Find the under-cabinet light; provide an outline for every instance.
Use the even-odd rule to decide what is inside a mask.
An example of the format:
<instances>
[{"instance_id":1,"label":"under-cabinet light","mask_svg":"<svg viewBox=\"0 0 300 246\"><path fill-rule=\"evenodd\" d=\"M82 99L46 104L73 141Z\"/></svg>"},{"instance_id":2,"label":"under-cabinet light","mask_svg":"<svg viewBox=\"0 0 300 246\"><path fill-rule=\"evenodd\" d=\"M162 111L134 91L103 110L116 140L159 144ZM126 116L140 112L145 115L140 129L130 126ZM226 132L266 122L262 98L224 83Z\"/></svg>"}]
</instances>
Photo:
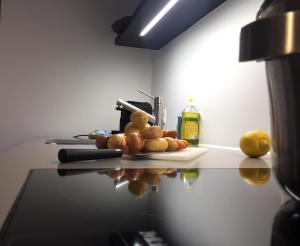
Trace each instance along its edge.
<instances>
[{"instance_id":1,"label":"under-cabinet light","mask_svg":"<svg viewBox=\"0 0 300 246\"><path fill-rule=\"evenodd\" d=\"M168 3L149 23L142 31L140 34L140 36L144 36L160 21L173 7L178 1L179 0L170 0Z\"/></svg>"}]
</instances>

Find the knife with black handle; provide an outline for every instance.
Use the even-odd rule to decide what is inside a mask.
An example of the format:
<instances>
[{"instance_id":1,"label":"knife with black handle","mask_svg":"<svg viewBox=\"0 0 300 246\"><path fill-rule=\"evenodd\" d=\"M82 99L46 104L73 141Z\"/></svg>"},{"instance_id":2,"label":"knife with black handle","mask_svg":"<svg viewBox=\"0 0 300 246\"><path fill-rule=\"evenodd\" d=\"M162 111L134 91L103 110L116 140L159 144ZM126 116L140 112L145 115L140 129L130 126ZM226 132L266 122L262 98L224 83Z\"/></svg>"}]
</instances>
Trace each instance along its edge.
<instances>
[{"instance_id":1,"label":"knife with black handle","mask_svg":"<svg viewBox=\"0 0 300 246\"><path fill-rule=\"evenodd\" d=\"M61 163L73 162L80 161L96 160L100 159L119 158L120 158L123 154L122 150L118 149L61 149L58 153L58 158Z\"/></svg>"}]
</instances>

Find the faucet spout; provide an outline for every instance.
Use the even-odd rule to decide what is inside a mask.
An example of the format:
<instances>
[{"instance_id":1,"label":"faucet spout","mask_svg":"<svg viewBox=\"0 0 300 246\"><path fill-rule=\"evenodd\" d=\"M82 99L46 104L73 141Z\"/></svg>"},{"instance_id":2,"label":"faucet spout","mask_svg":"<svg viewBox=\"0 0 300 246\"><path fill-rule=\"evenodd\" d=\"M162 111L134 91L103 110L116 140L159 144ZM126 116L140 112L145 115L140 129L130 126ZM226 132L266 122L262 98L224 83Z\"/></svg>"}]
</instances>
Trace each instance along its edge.
<instances>
[{"instance_id":1,"label":"faucet spout","mask_svg":"<svg viewBox=\"0 0 300 246\"><path fill-rule=\"evenodd\" d=\"M154 112L153 110L154 116L156 120L155 124L159 126L160 126L161 129L163 129L163 124L164 126L163 119L163 98L161 97L155 97L154 100Z\"/></svg>"},{"instance_id":2,"label":"faucet spout","mask_svg":"<svg viewBox=\"0 0 300 246\"><path fill-rule=\"evenodd\" d=\"M153 96L148 93L145 92L141 90L137 90L141 93L154 100L154 107L153 114L156 120L155 123L155 125L159 126L162 130L165 123L164 115L163 104L163 98L159 96Z\"/></svg>"}]
</instances>

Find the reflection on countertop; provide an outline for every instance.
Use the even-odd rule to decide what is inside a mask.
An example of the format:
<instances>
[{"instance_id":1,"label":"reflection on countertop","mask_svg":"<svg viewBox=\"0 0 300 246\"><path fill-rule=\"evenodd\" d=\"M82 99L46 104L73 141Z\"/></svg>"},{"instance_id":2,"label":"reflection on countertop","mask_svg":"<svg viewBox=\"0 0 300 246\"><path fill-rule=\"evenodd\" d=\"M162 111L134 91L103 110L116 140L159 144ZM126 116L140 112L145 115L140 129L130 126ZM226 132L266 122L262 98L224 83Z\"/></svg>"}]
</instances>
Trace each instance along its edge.
<instances>
[{"instance_id":1,"label":"reflection on countertop","mask_svg":"<svg viewBox=\"0 0 300 246\"><path fill-rule=\"evenodd\" d=\"M267 168L270 172L266 183L252 186L241 177L240 169L159 168L109 168L90 170L36 170L32 171L24 192L10 223L5 238L5 246L13 238L20 245L27 243L36 243L26 245L37 245L38 240L47 240L55 245L62 245L63 240L68 243L89 238L90 232L98 232L97 240L106 240L112 231L120 234L135 233L142 231L154 231L170 245L193 245L198 246L199 242L205 245L216 245L228 246L237 245L250 246L254 245L261 246L270 245L274 218L280 207L284 202L282 192L271 170L262 165L262 168L250 170L256 172ZM254 183L261 179L259 175L250 175L249 180L254 179ZM63 228L67 228L72 238L65 234ZM112 245L99 241L101 245ZM96 245L87 243L84 245Z\"/></svg>"},{"instance_id":2,"label":"reflection on countertop","mask_svg":"<svg viewBox=\"0 0 300 246\"><path fill-rule=\"evenodd\" d=\"M162 179L168 179L172 180L180 179L180 180L185 191L192 192L194 183L200 178L201 169L197 168L143 168L118 168L114 169L86 170L80 170L58 169L59 176L71 176L97 172L100 175L104 175L108 176L113 180L112 185L112 190L119 191L123 190L124 187L127 187L128 191L134 196L138 198L142 198L151 192L159 192ZM262 162L254 168L247 168L247 161L241 163L240 167L236 173L245 183L251 186L261 186L265 185L270 181L271 175L271 170L265 162Z\"/></svg>"},{"instance_id":3,"label":"reflection on countertop","mask_svg":"<svg viewBox=\"0 0 300 246\"><path fill-rule=\"evenodd\" d=\"M172 168L150 168L146 169L134 168L126 169L116 168L118 169L114 169L88 170L67 170L59 169L58 171L59 175L64 176L71 176L97 172L100 175L107 175L113 180L112 185L115 191L121 191L125 187L127 187L128 191L134 196L138 198L142 198L151 192L158 192L161 184L161 179L174 179L178 178L182 181L182 185L186 191L191 192L192 190L192 185L196 182L199 177L200 173L200 169L194 168L182 168L178 169Z\"/></svg>"}]
</instances>

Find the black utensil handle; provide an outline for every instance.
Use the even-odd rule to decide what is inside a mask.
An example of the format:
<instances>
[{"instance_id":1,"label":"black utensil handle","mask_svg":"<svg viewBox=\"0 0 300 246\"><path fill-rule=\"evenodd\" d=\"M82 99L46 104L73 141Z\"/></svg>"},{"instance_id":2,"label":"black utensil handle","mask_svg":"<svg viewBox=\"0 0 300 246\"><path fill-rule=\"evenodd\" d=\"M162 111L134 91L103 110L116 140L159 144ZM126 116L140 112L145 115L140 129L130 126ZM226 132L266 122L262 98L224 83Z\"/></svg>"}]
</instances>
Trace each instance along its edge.
<instances>
[{"instance_id":1,"label":"black utensil handle","mask_svg":"<svg viewBox=\"0 0 300 246\"><path fill-rule=\"evenodd\" d=\"M113 158L117 158L122 156L122 150L114 149L65 149L61 149L58 153L58 157L59 161L63 163L79 161L95 160L102 159Z\"/></svg>"},{"instance_id":2,"label":"black utensil handle","mask_svg":"<svg viewBox=\"0 0 300 246\"><path fill-rule=\"evenodd\" d=\"M57 172L59 175L60 176L72 176L86 174L92 173L96 173L99 171L94 169L88 170L85 169L81 170L83 169L78 170L62 169L58 169Z\"/></svg>"}]
</instances>

